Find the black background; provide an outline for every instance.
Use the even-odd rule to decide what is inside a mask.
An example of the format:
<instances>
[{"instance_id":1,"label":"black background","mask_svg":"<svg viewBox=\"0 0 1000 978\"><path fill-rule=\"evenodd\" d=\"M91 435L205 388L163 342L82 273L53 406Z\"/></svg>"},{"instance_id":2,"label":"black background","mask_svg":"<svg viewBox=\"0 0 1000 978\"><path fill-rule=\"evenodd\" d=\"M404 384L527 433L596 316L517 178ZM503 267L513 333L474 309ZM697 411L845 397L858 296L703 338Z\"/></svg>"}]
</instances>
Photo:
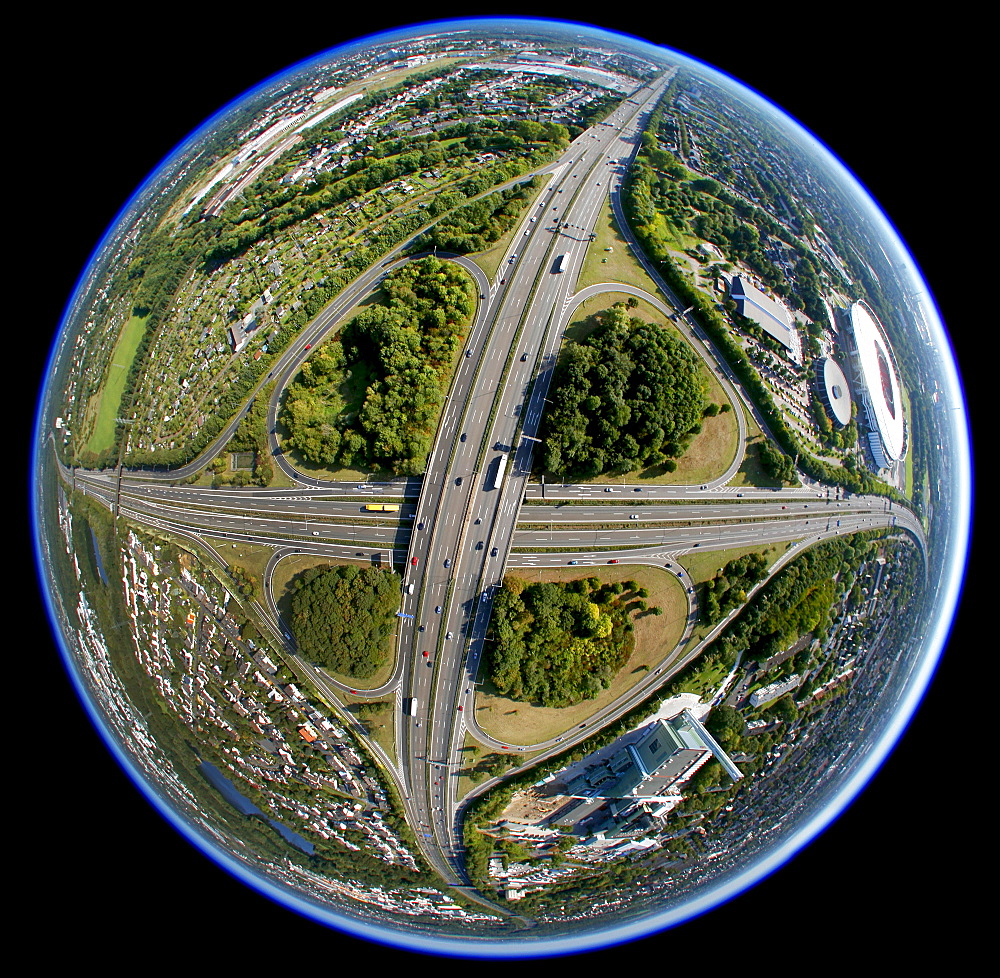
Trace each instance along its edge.
<instances>
[{"instance_id":1,"label":"black background","mask_svg":"<svg viewBox=\"0 0 1000 978\"><path fill-rule=\"evenodd\" d=\"M342 9L295 20L283 37L281 7L266 16L221 22L218 11L202 23L190 10L153 28L89 18L37 27L36 64L14 89L24 120L11 146L13 206L25 208L17 230L7 227L22 267L8 267L12 288L28 297L15 312L17 355L31 366L13 376L25 432L54 331L79 273L95 245L128 197L169 151L212 113L256 83L311 54L387 25L345 18ZM46 918L86 961L114 935L192 965L191 951L223 962L235 948L300 967L308 962L333 969L357 956L389 966L408 963L411 955L368 945L314 924L263 899L215 867L170 828L131 786L89 724L62 672L43 607L25 571L26 596L17 618L29 621L23 645L9 651L31 667L22 679L35 685L13 782L22 793L19 835L32 862L26 877L29 915ZM972 344L978 330L966 298L974 288L975 235L955 209L948 174L976 169L981 154L965 138L978 122L966 71L972 56L959 25L901 26L893 17L802 22L800 6L760 21L711 13L678 17L664 6L661 15L643 15L641 34L725 70L787 110L835 151L879 202L915 254L951 332L970 397L979 394ZM948 792L971 775L964 738L954 736L972 698L958 678L974 675L983 652L968 593L940 671L918 716L880 773L837 823L777 874L736 900L680 928L573 963L609 966L657 961L663 968L713 967L742 960L802 966L856 954L891 960L902 941L962 947L972 874L957 833L965 808L948 805ZM599 26L640 33L637 10L617 18L591 16Z\"/></svg>"}]
</instances>

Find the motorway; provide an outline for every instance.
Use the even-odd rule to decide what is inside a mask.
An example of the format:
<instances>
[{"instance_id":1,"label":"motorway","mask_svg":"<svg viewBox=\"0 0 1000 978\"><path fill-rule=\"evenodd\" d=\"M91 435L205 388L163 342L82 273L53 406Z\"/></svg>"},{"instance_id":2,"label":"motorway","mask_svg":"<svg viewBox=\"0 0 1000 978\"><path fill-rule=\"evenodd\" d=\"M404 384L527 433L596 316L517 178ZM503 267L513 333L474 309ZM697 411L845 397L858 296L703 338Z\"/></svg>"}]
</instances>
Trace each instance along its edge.
<instances>
[{"instance_id":1,"label":"motorway","mask_svg":"<svg viewBox=\"0 0 1000 978\"><path fill-rule=\"evenodd\" d=\"M268 607L257 609L278 640L293 648L268 585L276 563L293 552L367 561L386 556L404 573L396 663L391 678L377 690L350 690L297 659L300 667L333 702L347 693L396 698L395 760L373 744L372 748L399 783L410 823L428 861L450 885L465 886L457 773L467 734L490 748L551 752L564 749L648 696L699 650L678 653L577 730L537 745L501 745L478 729L473 718L474 692L495 588L501 584L505 568L640 563L665 567L682 579L676 558L697 548L716 550L749 545L792 543L782 562L817 540L858 530L898 525L922 541L921 526L909 511L880 497L843 497L834 490L814 485L777 490L725 486L742 462L742 448L722 476L702 486L543 485L527 483L545 396L567 323L585 294L572 292L606 197L617 190L623 168L616 161L632 157L643 126L670 78L669 73L635 93L607 118L576 138L549 172L548 183L516 232L493 283L471 260L457 259L475 279L482 300L451 384L423 479L335 484L304 476L283 459L275 432L278 397L308 354L401 259L391 257L361 276L318 316L283 354L264 382L277 381L267 417L276 462L295 484L293 489L208 489L167 484L195 474L226 444L246 407L198 461L173 472L66 472L75 485L127 517L193 538L270 544L276 550L264 577ZM743 398L733 378L717 364L680 310L655 300L693 340L736 407ZM397 501L400 512L372 513L363 508L368 501ZM506 475L494 489L499 456L508 455ZM688 584L688 631L698 615Z\"/></svg>"}]
</instances>

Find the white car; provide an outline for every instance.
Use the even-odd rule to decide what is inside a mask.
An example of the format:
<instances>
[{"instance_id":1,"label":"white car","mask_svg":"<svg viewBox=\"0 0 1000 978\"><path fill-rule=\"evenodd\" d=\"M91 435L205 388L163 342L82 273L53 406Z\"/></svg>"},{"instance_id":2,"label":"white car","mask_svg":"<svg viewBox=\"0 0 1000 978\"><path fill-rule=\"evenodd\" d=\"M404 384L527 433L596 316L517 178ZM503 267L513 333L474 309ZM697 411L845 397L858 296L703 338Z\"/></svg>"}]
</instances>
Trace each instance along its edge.
<instances>
[{"instance_id":1,"label":"white car","mask_svg":"<svg viewBox=\"0 0 1000 978\"><path fill-rule=\"evenodd\" d=\"M639 518L638 514L631 514L629 518L632 520L638 520Z\"/></svg>"}]
</instances>

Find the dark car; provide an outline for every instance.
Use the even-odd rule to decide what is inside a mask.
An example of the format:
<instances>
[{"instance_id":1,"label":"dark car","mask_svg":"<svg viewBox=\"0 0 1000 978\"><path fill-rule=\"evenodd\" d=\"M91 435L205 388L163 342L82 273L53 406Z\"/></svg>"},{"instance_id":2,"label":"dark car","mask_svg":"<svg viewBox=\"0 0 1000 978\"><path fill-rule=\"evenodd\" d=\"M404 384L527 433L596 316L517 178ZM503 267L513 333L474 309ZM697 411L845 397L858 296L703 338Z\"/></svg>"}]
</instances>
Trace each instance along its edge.
<instances>
[{"instance_id":1,"label":"dark car","mask_svg":"<svg viewBox=\"0 0 1000 978\"><path fill-rule=\"evenodd\" d=\"M435 607L435 612L439 614L442 612L442 606L439 605Z\"/></svg>"},{"instance_id":2,"label":"dark car","mask_svg":"<svg viewBox=\"0 0 1000 978\"><path fill-rule=\"evenodd\" d=\"M483 549L484 545L483 541L479 541L476 545L475 550L479 550Z\"/></svg>"},{"instance_id":3,"label":"dark car","mask_svg":"<svg viewBox=\"0 0 1000 978\"><path fill-rule=\"evenodd\" d=\"M446 558L444 562L444 566L445 568L449 568L451 564L451 560L450 558Z\"/></svg>"},{"instance_id":4,"label":"dark car","mask_svg":"<svg viewBox=\"0 0 1000 978\"><path fill-rule=\"evenodd\" d=\"M467 433L463 432L460 437L460 442L464 443L466 441L467 437Z\"/></svg>"},{"instance_id":5,"label":"dark car","mask_svg":"<svg viewBox=\"0 0 1000 978\"><path fill-rule=\"evenodd\" d=\"M528 353L526 352L522 354L521 361L524 362L528 359Z\"/></svg>"},{"instance_id":6,"label":"dark car","mask_svg":"<svg viewBox=\"0 0 1000 978\"><path fill-rule=\"evenodd\" d=\"M462 483L462 477L460 476L456 478L456 486L460 486Z\"/></svg>"},{"instance_id":7,"label":"dark car","mask_svg":"<svg viewBox=\"0 0 1000 978\"><path fill-rule=\"evenodd\" d=\"M494 557L498 555L498 549L497 547L493 547L491 551L491 556Z\"/></svg>"}]
</instances>

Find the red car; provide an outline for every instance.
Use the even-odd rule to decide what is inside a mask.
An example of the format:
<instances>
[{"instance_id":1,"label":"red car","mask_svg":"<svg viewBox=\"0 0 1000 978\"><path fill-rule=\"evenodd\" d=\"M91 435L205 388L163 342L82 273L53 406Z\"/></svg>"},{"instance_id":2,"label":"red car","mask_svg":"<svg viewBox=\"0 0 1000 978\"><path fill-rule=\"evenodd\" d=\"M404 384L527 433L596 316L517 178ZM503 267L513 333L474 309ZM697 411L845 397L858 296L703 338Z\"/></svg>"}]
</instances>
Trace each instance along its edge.
<instances>
[{"instance_id":1,"label":"red car","mask_svg":"<svg viewBox=\"0 0 1000 978\"><path fill-rule=\"evenodd\" d=\"M311 349L312 345L311 342L310 344L306 344L304 349L307 350Z\"/></svg>"},{"instance_id":2,"label":"red car","mask_svg":"<svg viewBox=\"0 0 1000 978\"><path fill-rule=\"evenodd\" d=\"M607 562L610 564L618 564L620 560L616 559L611 559Z\"/></svg>"},{"instance_id":3,"label":"red car","mask_svg":"<svg viewBox=\"0 0 1000 978\"><path fill-rule=\"evenodd\" d=\"M422 653L423 657L429 657L429 652L426 650L425 649Z\"/></svg>"},{"instance_id":4,"label":"red car","mask_svg":"<svg viewBox=\"0 0 1000 978\"><path fill-rule=\"evenodd\" d=\"M411 561L411 565L416 566L417 564L417 557L413 557Z\"/></svg>"},{"instance_id":5,"label":"red car","mask_svg":"<svg viewBox=\"0 0 1000 978\"><path fill-rule=\"evenodd\" d=\"M458 706L458 711L463 711L463 706L461 705Z\"/></svg>"}]
</instances>

